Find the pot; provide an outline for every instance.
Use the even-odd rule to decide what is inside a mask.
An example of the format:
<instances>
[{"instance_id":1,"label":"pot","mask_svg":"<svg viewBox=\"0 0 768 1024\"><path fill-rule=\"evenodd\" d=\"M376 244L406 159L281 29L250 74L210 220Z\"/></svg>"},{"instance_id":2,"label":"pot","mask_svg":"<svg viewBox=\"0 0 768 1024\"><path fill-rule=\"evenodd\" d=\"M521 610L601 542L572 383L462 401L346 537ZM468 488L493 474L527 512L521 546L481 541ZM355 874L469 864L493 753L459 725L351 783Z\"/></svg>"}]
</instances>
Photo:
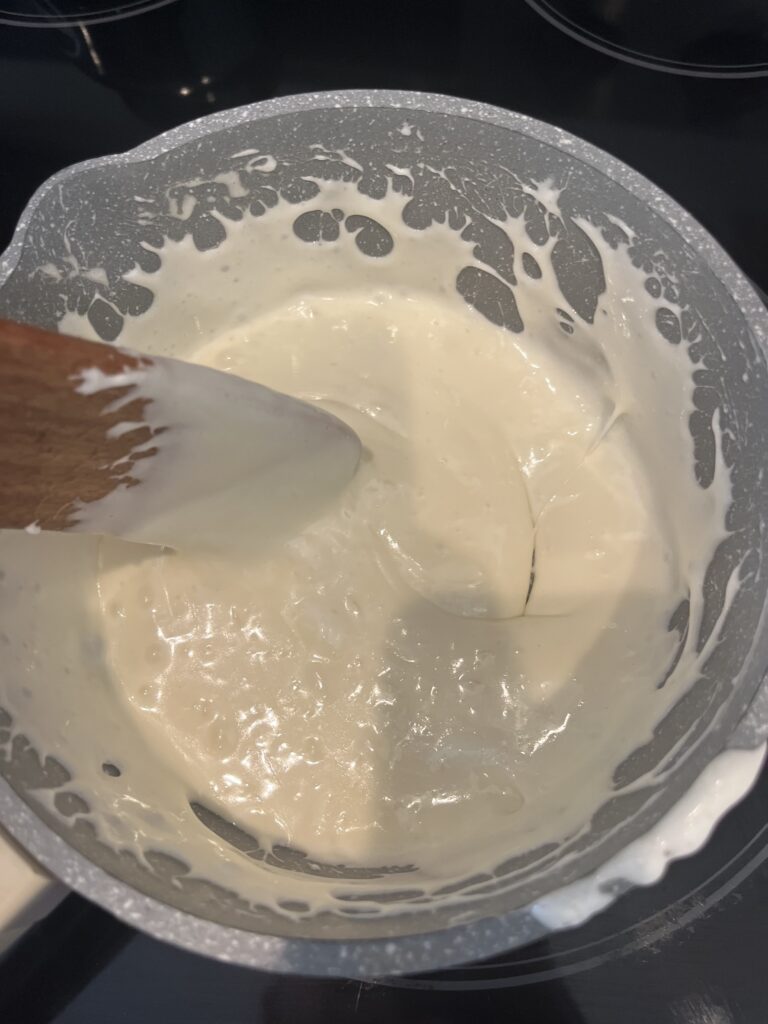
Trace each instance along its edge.
<instances>
[{"instance_id":1,"label":"pot","mask_svg":"<svg viewBox=\"0 0 768 1024\"><path fill-rule=\"evenodd\" d=\"M716 549L705 578L702 646L713 635L712 651L683 697L673 705L649 742L630 753L617 773L614 793L586 827L555 850L542 848L503 864L465 903L416 900L406 913L391 915L325 915L292 922L262 906L255 911L240 896L192 879L168 857L137 857L103 843L78 804L72 814L53 813L70 777L54 746L37 751L24 734L25 721L2 706L7 680L0 669L0 821L36 859L76 891L149 934L212 957L269 970L310 974L373 975L424 970L485 957L539 939L548 929L577 922L618 896L629 884L658 877L670 856L693 850L757 772L768 729L768 631L765 516L768 509L768 317L749 283L715 241L678 205L645 179L607 154L555 127L500 109L433 94L354 91L282 98L208 116L160 136L130 152L71 166L43 185L31 200L0 263L0 315L55 329L69 312L84 315L102 340L119 342L127 318L141 317L154 301L151 289L129 287L125 277L137 264L149 272L162 265L164 243L189 235L201 253L224 242L228 218L252 217L254 231L276 193L292 202L307 197L323 156L322 177L357 181L358 190L374 197L406 185L408 161L436 168L461 168L451 188L413 196L454 229L451 204L471 209L500 200L503 216L522 216L514 192L491 196L500 172L522 181L546 182L557 191L563 218L589 221L628 249L649 293L668 303L656 324L666 342L686 345L693 365L716 366L719 372L694 394L694 404L708 416L689 420L695 449L706 464L711 416L718 410L733 491L726 539ZM671 813L710 786L723 762L743 751L748 769L678 849L674 843L646 875L631 866L651 852ZM597 267L588 268L574 254L559 268L561 289L577 313L587 313ZM239 182L236 205L228 180L259 153ZM202 824L237 842L213 815ZM739 566L737 592L727 590ZM45 678L38 686L55 688L57 680Z\"/></svg>"}]
</instances>

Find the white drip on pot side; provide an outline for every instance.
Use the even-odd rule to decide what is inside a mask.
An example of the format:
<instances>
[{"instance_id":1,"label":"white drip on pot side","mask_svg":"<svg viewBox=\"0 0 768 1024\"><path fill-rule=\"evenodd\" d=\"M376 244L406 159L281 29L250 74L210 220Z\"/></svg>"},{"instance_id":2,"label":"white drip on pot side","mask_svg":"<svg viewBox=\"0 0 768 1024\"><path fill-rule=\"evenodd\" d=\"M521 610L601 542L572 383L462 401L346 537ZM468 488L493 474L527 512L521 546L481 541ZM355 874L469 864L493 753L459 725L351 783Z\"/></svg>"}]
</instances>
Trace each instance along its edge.
<instances>
[{"instance_id":1,"label":"white drip on pot side","mask_svg":"<svg viewBox=\"0 0 768 1024\"><path fill-rule=\"evenodd\" d=\"M671 861L695 853L704 845L716 824L751 788L764 762L766 749L764 745L752 750L727 750L711 761L680 801L646 834L609 860L594 873L539 900L531 906L531 912L543 925L552 930L578 926L610 904L618 887L651 885L659 880Z\"/></svg>"},{"instance_id":2,"label":"white drip on pot side","mask_svg":"<svg viewBox=\"0 0 768 1024\"><path fill-rule=\"evenodd\" d=\"M257 220L228 225L228 240L217 250L199 254L189 242L166 246L159 275L132 274L157 292L151 310L124 330L121 343L226 369L328 407L358 431L372 454L334 508L265 559L238 564L192 552L172 556L91 538L40 537L2 540L6 590L17 588L8 646L15 664L2 699L42 755L53 754L71 769L103 840L142 858L149 848L178 856L198 874L262 904L304 900L310 912L338 906L337 895L418 887L431 893L466 875L489 872L510 856L579 832L612 791L613 772L690 686L705 655L695 653L704 569L724 532L730 485L723 465L706 492L695 483L687 422L693 387L686 349L663 341L653 325L656 306L622 248L614 251L586 224L604 262L608 284L592 326L574 317L572 336L562 334L554 308L565 305L549 262L549 246L536 249L541 279L521 277L515 291L526 330L518 335L494 327L463 303L453 285L460 268L474 263L471 246L443 224L415 232L401 223L402 196L370 200L348 185L324 183L320 201L276 207ZM203 826L189 808L195 799L269 844L291 844L319 862L418 867L369 881L312 878L249 859ZM391 231L395 249L380 260L361 255L349 234L317 248L295 238L290 225L300 213L321 206L369 216ZM691 589L690 637L662 691L655 687L680 652L668 619ZM728 756L737 794L755 763ZM529 246L521 221L503 223L520 253ZM43 702L30 677L63 681ZM536 546L534 589L518 574ZM86 321L69 315L61 330L88 335ZM120 765L120 779L103 778L104 761ZM408 909L397 899L384 912Z\"/></svg>"}]
</instances>

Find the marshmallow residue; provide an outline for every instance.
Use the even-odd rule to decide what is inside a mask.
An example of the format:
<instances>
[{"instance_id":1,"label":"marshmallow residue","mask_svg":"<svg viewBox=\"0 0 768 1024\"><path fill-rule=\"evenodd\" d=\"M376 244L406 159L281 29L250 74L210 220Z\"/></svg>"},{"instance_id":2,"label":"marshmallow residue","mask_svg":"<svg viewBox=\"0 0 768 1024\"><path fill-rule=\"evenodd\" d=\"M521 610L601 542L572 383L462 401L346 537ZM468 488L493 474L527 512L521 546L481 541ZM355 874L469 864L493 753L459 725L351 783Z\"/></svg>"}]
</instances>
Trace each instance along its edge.
<instances>
[{"instance_id":1,"label":"marshmallow residue","mask_svg":"<svg viewBox=\"0 0 768 1024\"><path fill-rule=\"evenodd\" d=\"M43 535L1 538L9 657L1 700L37 748L66 764L101 841L140 860L157 850L246 900L294 917L354 906L357 913L399 913L420 893L465 905L502 862L577 836L614 791L616 768L653 730L690 686L717 638L698 646L704 572L724 530L731 486L719 453L712 486L697 485L688 422L693 386L686 346L669 344L654 326L658 304L621 247L613 248L586 222L577 227L602 259L605 282L591 322L567 303L552 267L552 239L532 256L521 218L497 224L515 245L519 326L508 309L483 315L464 301L484 280L471 243L442 223L417 231L402 224L403 196L369 199L350 184L324 182L319 200L278 204L255 220L232 223L221 246L201 254L189 240L164 246L160 273L128 275L157 292L149 312L125 325L120 344L221 369L315 404L349 425L362 439L363 455L355 478L321 509L268 545L217 551L192 546L173 552L103 538ZM332 220L343 209L395 241L372 255L355 246L352 228L311 243L292 227L302 215L314 215L319 201ZM565 903L539 900L535 913L549 924L578 920L599 906L572 890ZM222 537L247 524L248 507L223 500L214 507ZM208 472L205 447L186 451L183 473ZM654 878L667 855L639 845L624 857L647 859ZM60 329L87 336L87 321L69 313ZM229 840L210 826L212 814L236 827ZM689 850L708 830L702 826L693 842L666 842L669 851ZM231 436L230 457L235 462L248 438ZM557 196L543 186L538 200L556 210ZM710 822L725 806L716 794Z\"/></svg>"}]
</instances>

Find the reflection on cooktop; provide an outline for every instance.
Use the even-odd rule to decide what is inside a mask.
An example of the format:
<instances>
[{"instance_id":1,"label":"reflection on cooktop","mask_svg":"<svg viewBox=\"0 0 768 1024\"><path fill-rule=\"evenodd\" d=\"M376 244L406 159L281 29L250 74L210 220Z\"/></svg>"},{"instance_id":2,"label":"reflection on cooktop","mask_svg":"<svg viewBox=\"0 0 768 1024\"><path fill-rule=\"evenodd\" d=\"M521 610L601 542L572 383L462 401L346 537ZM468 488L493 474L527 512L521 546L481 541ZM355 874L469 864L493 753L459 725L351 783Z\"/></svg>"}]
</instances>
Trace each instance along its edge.
<instances>
[{"instance_id":1,"label":"reflection on cooktop","mask_svg":"<svg viewBox=\"0 0 768 1024\"><path fill-rule=\"evenodd\" d=\"M599 51L647 68L685 75L708 77L752 77L768 74L768 8L762 0L733 0L725 4L718 0L697 0L694 17L689 4L669 4L666 0L623 0L609 4L602 0L528 0L532 7L553 24L582 43Z\"/></svg>"}]
</instances>

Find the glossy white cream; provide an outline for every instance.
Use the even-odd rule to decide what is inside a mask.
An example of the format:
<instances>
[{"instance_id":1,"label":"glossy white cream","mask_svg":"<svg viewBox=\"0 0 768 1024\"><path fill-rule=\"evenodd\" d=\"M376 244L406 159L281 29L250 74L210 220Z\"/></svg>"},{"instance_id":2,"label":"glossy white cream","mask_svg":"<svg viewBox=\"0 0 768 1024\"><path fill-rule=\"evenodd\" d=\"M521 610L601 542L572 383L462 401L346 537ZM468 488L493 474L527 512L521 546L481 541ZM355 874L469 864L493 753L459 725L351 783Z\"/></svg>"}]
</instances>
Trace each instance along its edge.
<instances>
[{"instance_id":1,"label":"glossy white cream","mask_svg":"<svg viewBox=\"0 0 768 1024\"><path fill-rule=\"evenodd\" d=\"M336 183L325 185L321 203L277 207L257 220L226 225L230 236L218 250L199 254L188 242L166 246L159 275L132 274L158 292L150 312L125 327L122 344L223 369L316 404L352 426L363 441L364 455L353 482L306 524L259 550L163 552L125 542L45 535L4 538L0 544L6 591L17 595L3 610L13 671L3 696L22 731L65 763L94 808L94 820L104 840L138 852L156 848L182 857L195 872L259 901L304 900L312 909L333 904L341 884L256 864L204 828L188 808L195 799L257 837L262 846L289 845L324 863L415 866L416 871L377 878L376 890L418 884L430 890L581 830L611 792L614 771L688 688L707 652L687 643L663 689L656 687L676 660L679 636L668 620L691 592L691 638L697 635L703 572L724 531L730 484L721 464L709 490L696 486L688 425L692 387L687 352L664 341L653 327L656 306L622 249L612 250L585 224L604 260L608 285L592 325L574 316L573 335L563 333L554 307L565 305L544 248L536 251L542 279L521 277L515 292L526 331L517 335L492 325L456 295L456 272L474 262L471 246L442 224L417 232L402 225L400 196L374 201ZM290 230L295 216L319 205L374 217L396 238L393 253L377 260L360 254L351 235L317 246L300 241ZM221 533L243 523L243 508L218 504ZM505 222L519 253L528 246L521 223ZM34 664L34 678L60 681L44 698L28 681ZM86 322L70 316L61 329L87 335ZM102 761L121 767L120 779L104 778Z\"/></svg>"}]
</instances>

